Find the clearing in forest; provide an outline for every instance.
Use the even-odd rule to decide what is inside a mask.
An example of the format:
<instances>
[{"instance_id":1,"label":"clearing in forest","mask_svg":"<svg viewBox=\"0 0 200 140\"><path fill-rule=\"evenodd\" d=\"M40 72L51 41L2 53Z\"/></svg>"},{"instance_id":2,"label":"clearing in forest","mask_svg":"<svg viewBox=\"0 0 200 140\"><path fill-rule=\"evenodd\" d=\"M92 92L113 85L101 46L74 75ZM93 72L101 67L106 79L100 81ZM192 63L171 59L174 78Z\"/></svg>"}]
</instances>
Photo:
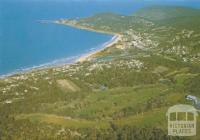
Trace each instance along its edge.
<instances>
[{"instance_id":1,"label":"clearing in forest","mask_svg":"<svg viewBox=\"0 0 200 140\"><path fill-rule=\"evenodd\" d=\"M66 79L59 79L61 80L57 80L57 83L60 88L66 91L76 92L81 90L80 89L80 88L75 84L71 81Z\"/></svg>"}]
</instances>

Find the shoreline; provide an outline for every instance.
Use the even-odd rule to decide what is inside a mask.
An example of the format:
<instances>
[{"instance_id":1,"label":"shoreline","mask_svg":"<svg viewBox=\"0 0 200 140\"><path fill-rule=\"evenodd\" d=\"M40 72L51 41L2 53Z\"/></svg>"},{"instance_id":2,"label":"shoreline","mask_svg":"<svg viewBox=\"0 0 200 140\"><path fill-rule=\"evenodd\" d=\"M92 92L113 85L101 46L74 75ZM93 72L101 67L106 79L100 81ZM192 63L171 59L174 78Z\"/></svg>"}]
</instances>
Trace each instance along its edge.
<instances>
[{"instance_id":1,"label":"shoreline","mask_svg":"<svg viewBox=\"0 0 200 140\"><path fill-rule=\"evenodd\" d=\"M61 67L67 65L74 64L74 62L81 56L76 55L78 56L74 56L61 59L54 60L50 62L45 63L33 66L25 68L17 69L11 72L4 74L0 75L0 80L5 78L20 74L20 75L23 74L34 72L35 72L39 70L43 70L52 68Z\"/></svg>"},{"instance_id":2,"label":"shoreline","mask_svg":"<svg viewBox=\"0 0 200 140\"><path fill-rule=\"evenodd\" d=\"M75 63L80 62L82 62L87 61L93 57L93 55L94 55L104 50L105 49L110 47L117 43L121 38L121 36L120 35L116 35L114 36L113 36L111 40L105 43L99 48L97 48L97 49L86 54L81 56L81 57L77 59Z\"/></svg>"},{"instance_id":3,"label":"shoreline","mask_svg":"<svg viewBox=\"0 0 200 140\"><path fill-rule=\"evenodd\" d=\"M116 36L114 35L120 35L120 34L113 32L106 31L94 29L87 27L82 26L80 25L76 25L69 23L62 23L61 21L57 20L55 21L54 21L51 23L62 25L67 26L78 29L83 30L94 32L99 33L112 35Z\"/></svg>"},{"instance_id":4,"label":"shoreline","mask_svg":"<svg viewBox=\"0 0 200 140\"><path fill-rule=\"evenodd\" d=\"M76 25L68 23L63 23L58 20L54 21L53 23L62 25L67 26L74 28L80 29L81 30L85 30L98 33L113 35L112 39L107 42L104 43L101 47L102 48L99 48L91 52L84 54L79 58L75 61L75 63L80 62L87 61L87 60L92 58L93 56L94 55L102 51L107 48L112 46L118 42L121 38L121 35L117 33L107 31L92 29L87 27L79 26L81 25Z\"/></svg>"},{"instance_id":5,"label":"shoreline","mask_svg":"<svg viewBox=\"0 0 200 140\"><path fill-rule=\"evenodd\" d=\"M60 67L67 65L75 64L75 63L87 61L93 57L93 55L94 55L102 51L107 48L112 46L118 42L121 38L121 35L112 33L106 33L102 31L97 31L92 29L88 29L76 27L76 28L84 30L92 31L94 32L107 34L114 35L110 40L104 43L99 47L94 50L90 51L86 53L75 56L73 56L61 59L55 60L51 61L53 62L49 62L42 64L25 68L18 69L12 72L8 72L10 73L0 75L0 79L2 79L13 76L19 74L25 74L31 72L29 73L39 70L47 69L51 68ZM67 26L71 26L69 25L63 24L63 25ZM61 23L57 23L55 24L59 24Z\"/></svg>"}]
</instances>

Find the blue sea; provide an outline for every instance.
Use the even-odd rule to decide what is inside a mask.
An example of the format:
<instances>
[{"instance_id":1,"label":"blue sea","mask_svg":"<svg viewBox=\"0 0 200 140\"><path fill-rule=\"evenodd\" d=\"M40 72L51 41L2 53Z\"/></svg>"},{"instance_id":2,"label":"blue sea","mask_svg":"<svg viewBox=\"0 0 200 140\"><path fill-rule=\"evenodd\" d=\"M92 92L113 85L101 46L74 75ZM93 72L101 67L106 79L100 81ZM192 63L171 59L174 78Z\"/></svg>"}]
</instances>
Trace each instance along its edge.
<instances>
[{"instance_id":1,"label":"blue sea","mask_svg":"<svg viewBox=\"0 0 200 140\"><path fill-rule=\"evenodd\" d=\"M68 18L77 18L90 16L102 12L113 12L128 15L143 7L151 5L180 5L198 8L200 7L198 1L188 0L183 1L177 0L166 1L136 0L66 0L0 0L0 75L3 75L12 73L26 69L53 64L69 63L74 61L78 57L95 49L101 48L105 43L112 39L111 35L102 34L73 28L61 25L49 23L42 23L38 20L54 20Z\"/></svg>"}]
</instances>

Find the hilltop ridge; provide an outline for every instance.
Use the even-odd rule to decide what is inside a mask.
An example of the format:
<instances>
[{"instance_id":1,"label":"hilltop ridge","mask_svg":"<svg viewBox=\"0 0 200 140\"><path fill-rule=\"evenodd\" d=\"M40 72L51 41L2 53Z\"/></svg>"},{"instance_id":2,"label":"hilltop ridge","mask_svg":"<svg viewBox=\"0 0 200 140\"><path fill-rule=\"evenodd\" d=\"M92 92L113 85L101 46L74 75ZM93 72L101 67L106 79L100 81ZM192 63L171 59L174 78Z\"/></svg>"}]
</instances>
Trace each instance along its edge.
<instances>
[{"instance_id":1,"label":"hilltop ridge","mask_svg":"<svg viewBox=\"0 0 200 140\"><path fill-rule=\"evenodd\" d=\"M191 16L200 16L200 14L199 9L190 8L186 7L174 6L151 6L149 7L143 8L137 11L133 14L131 15L140 17L153 21L165 20L173 18L179 18Z\"/></svg>"}]
</instances>

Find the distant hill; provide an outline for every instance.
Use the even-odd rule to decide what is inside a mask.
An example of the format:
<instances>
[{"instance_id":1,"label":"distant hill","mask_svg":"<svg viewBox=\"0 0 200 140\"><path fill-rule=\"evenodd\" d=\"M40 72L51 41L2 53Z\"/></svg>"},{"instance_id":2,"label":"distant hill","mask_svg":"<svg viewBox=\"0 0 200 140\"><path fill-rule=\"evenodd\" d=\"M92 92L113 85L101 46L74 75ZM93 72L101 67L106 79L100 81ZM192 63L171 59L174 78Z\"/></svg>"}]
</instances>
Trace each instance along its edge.
<instances>
[{"instance_id":1,"label":"distant hill","mask_svg":"<svg viewBox=\"0 0 200 140\"><path fill-rule=\"evenodd\" d=\"M166 19L175 18L185 17L192 16L200 16L200 10L191 8L181 7L162 6L152 6L150 7L149 7L141 9L132 15L140 17L142 17L149 20L154 21L162 20Z\"/></svg>"},{"instance_id":2,"label":"distant hill","mask_svg":"<svg viewBox=\"0 0 200 140\"><path fill-rule=\"evenodd\" d=\"M148 20L145 19L141 17L132 16L128 16L120 15L112 13L101 13L90 17L79 20L78 19L78 24L81 25L85 26L89 26L96 29L105 30L115 32L123 32L131 28L138 29L144 29L152 25L153 23Z\"/></svg>"},{"instance_id":3,"label":"distant hill","mask_svg":"<svg viewBox=\"0 0 200 140\"><path fill-rule=\"evenodd\" d=\"M124 32L124 30L127 30L131 28L135 30L145 30L153 26L151 25L165 26L179 28L184 29L182 28L191 29L199 29L200 21L200 10L198 9L191 8L185 7L163 6L153 6L149 7L143 8L139 10L132 15L128 16L121 15L113 13L102 13L89 17L78 20L79 25L92 27L96 29L112 31L113 32Z\"/></svg>"}]
</instances>

